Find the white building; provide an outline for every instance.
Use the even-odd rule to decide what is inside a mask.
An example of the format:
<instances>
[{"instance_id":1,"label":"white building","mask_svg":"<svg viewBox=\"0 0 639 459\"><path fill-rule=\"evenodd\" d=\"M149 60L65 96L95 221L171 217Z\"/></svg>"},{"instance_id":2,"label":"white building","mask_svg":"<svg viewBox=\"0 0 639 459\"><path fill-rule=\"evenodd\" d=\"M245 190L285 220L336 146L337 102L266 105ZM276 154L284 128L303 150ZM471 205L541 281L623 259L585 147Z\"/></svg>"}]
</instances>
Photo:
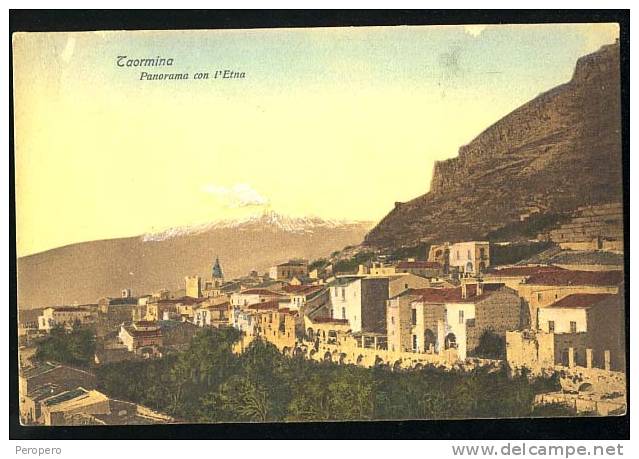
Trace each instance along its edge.
<instances>
[{"instance_id":1,"label":"white building","mask_svg":"<svg viewBox=\"0 0 639 459\"><path fill-rule=\"evenodd\" d=\"M486 241L471 241L469 242L463 242L452 244L449 251L449 266L452 268L457 268L459 272L476 275L486 270L490 265L490 259L489 250L490 244Z\"/></svg>"},{"instance_id":2,"label":"white building","mask_svg":"<svg viewBox=\"0 0 639 459\"><path fill-rule=\"evenodd\" d=\"M549 306L538 309L539 324L539 329L548 333L583 333L588 332L588 313L591 308L599 303L616 297L611 294L573 294L562 299Z\"/></svg>"},{"instance_id":3,"label":"white building","mask_svg":"<svg viewBox=\"0 0 639 459\"><path fill-rule=\"evenodd\" d=\"M96 315L94 311L84 307L48 307L43 310L43 314L38 317L38 328L41 330L50 331L54 326L59 325L69 327L76 323L84 324L91 323L95 320Z\"/></svg>"},{"instance_id":4,"label":"white building","mask_svg":"<svg viewBox=\"0 0 639 459\"><path fill-rule=\"evenodd\" d=\"M338 277L330 288L331 317L335 319L345 319L349 321L350 328L354 332L384 332L386 328L386 301L389 296L389 279L385 277L368 277L347 276Z\"/></svg>"},{"instance_id":5,"label":"white building","mask_svg":"<svg viewBox=\"0 0 639 459\"><path fill-rule=\"evenodd\" d=\"M267 289L259 288L253 288L240 291L232 294L230 300L232 306L237 307L243 307L259 303L288 298L288 295L284 295L280 293L274 292Z\"/></svg>"}]
</instances>

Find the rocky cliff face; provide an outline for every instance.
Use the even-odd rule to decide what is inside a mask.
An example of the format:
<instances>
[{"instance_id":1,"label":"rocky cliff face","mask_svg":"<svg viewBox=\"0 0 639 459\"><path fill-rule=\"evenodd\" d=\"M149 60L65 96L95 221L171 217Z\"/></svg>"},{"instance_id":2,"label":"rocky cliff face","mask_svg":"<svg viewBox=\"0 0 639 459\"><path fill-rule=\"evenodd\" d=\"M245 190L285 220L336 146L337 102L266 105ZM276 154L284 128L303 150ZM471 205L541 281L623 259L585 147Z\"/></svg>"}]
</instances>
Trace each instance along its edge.
<instances>
[{"instance_id":1,"label":"rocky cliff face","mask_svg":"<svg viewBox=\"0 0 639 459\"><path fill-rule=\"evenodd\" d=\"M572 79L567 83L545 92L501 119L459 150L458 157L435 164L430 192L406 203L399 203L365 238L365 244L381 247L408 245L421 242L483 238L491 232L517 220L531 209L537 209L542 213L562 213L583 205L622 200L621 130L619 44L612 44L578 60Z\"/></svg>"}]
</instances>

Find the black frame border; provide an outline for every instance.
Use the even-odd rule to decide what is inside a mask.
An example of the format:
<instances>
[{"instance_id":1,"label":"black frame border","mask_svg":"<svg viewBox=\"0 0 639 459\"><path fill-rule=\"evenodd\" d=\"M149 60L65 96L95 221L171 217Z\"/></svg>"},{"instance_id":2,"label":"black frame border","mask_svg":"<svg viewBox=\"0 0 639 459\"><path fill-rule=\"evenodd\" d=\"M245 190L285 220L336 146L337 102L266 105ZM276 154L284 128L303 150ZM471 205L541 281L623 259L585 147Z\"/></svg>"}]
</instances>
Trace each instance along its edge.
<instances>
[{"instance_id":1,"label":"black frame border","mask_svg":"<svg viewBox=\"0 0 639 459\"><path fill-rule=\"evenodd\" d=\"M142 426L69 427L20 426L18 410L17 294L14 140L13 136L12 33L22 31L59 31L272 28L468 24L500 24L604 22L617 22L620 27L623 189L624 217L625 287L628 408L630 404L629 364L630 356L629 260L630 256L629 224L630 128L630 14L629 10L9 10L9 140L10 160L9 177L10 232L9 247L9 335L10 339L9 354L9 438L13 440L102 439L400 439L481 440L543 439L548 440L621 440L630 438L630 410L623 416L594 418L583 417L575 418L412 421L334 422L246 424L189 424Z\"/></svg>"}]
</instances>

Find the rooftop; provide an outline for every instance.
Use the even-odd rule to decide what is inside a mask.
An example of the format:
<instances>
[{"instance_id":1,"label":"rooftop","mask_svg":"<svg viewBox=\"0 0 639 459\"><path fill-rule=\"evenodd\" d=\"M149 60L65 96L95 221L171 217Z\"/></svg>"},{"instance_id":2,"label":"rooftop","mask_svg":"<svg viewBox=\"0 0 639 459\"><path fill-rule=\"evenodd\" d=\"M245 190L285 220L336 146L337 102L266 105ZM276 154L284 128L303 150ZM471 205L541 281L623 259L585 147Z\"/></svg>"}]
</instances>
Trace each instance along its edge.
<instances>
[{"instance_id":1,"label":"rooftop","mask_svg":"<svg viewBox=\"0 0 639 459\"><path fill-rule=\"evenodd\" d=\"M278 267L286 266L307 266L307 264L305 261L297 260L290 260L287 262L281 263L276 266L280 266Z\"/></svg>"},{"instance_id":2,"label":"rooftop","mask_svg":"<svg viewBox=\"0 0 639 459\"><path fill-rule=\"evenodd\" d=\"M76 410L84 406L102 402L108 402L108 397L102 393L96 390L89 391L79 386L78 388L59 394L47 399L45 399L43 403L48 407L50 411L67 411Z\"/></svg>"},{"instance_id":3,"label":"rooftop","mask_svg":"<svg viewBox=\"0 0 639 459\"><path fill-rule=\"evenodd\" d=\"M562 270L551 272L539 273L528 278L527 284L540 285L565 286L578 285L601 286L617 286L622 283L624 279L622 271L584 271Z\"/></svg>"},{"instance_id":4,"label":"rooftop","mask_svg":"<svg viewBox=\"0 0 639 459\"><path fill-rule=\"evenodd\" d=\"M548 308L589 308L609 299L618 296L613 294L572 294L548 306Z\"/></svg>"},{"instance_id":5,"label":"rooftop","mask_svg":"<svg viewBox=\"0 0 639 459\"><path fill-rule=\"evenodd\" d=\"M323 286L311 285L297 285L299 286L291 285L286 285L283 287L283 291L290 294L305 295L311 294L323 289Z\"/></svg>"},{"instance_id":6,"label":"rooftop","mask_svg":"<svg viewBox=\"0 0 639 459\"><path fill-rule=\"evenodd\" d=\"M274 296L284 296L280 293L271 291L272 290L256 288L251 288L253 289L248 289L238 292L241 294L253 295Z\"/></svg>"},{"instance_id":7,"label":"rooftop","mask_svg":"<svg viewBox=\"0 0 639 459\"><path fill-rule=\"evenodd\" d=\"M258 303L254 303L246 306L247 309L258 310L279 309L279 304L281 303L277 300L273 300L271 301L262 302Z\"/></svg>"},{"instance_id":8,"label":"rooftop","mask_svg":"<svg viewBox=\"0 0 639 459\"><path fill-rule=\"evenodd\" d=\"M514 277L523 277L559 271L563 271L565 269L555 266L514 266L510 267L500 268L490 270L485 274L489 276Z\"/></svg>"},{"instance_id":9,"label":"rooftop","mask_svg":"<svg viewBox=\"0 0 639 459\"><path fill-rule=\"evenodd\" d=\"M52 309L56 312L88 312L88 310L86 307L78 306L61 306L57 307L50 307L45 309Z\"/></svg>"},{"instance_id":10,"label":"rooftop","mask_svg":"<svg viewBox=\"0 0 639 459\"><path fill-rule=\"evenodd\" d=\"M416 294L419 295L421 301L428 303L463 303L465 302L472 303L485 298L504 287L504 284L498 283L487 283L482 285L482 295L477 295L477 284L466 284L466 297L462 297L462 287L448 288L435 288L415 289Z\"/></svg>"},{"instance_id":11,"label":"rooftop","mask_svg":"<svg viewBox=\"0 0 639 459\"><path fill-rule=\"evenodd\" d=\"M341 319L326 317L317 317L310 319L313 323L330 323L335 324L348 325L349 321L346 319Z\"/></svg>"},{"instance_id":12,"label":"rooftop","mask_svg":"<svg viewBox=\"0 0 639 459\"><path fill-rule=\"evenodd\" d=\"M402 269L438 269L442 267L438 262L424 261L402 261L398 263L397 268Z\"/></svg>"},{"instance_id":13,"label":"rooftop","mask_svg":"<svg viewBox=\"0 0 639 459\"><path fill-rule=\"evenodd\" d=\"M45 362L43 363L38 363L33 367L23 370L22 374L26 379L38 376L54 369L59 366L49 362Z\"/></svg>"}]
</instances>

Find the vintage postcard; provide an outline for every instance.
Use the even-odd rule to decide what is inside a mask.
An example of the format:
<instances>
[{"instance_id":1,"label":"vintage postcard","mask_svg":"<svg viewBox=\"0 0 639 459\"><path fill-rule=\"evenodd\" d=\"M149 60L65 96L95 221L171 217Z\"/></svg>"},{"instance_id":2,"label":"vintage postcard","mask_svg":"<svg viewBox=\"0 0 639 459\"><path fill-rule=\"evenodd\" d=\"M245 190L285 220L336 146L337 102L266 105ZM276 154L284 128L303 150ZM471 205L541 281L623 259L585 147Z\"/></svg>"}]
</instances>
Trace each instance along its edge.
<instances>
[{"instance_id":1,"label":"vintage postcard","mask_svg":"<svg viewBox=\"0 0 639 459\"><path fill-rule=\"evenodd\" d=\"M151 31L26 32L12 34L13 65L20 415L21 424L51 426L146 424L565 417L622 415L627 412L620 55L618 23L459 25Z\"/></svg>"}]
</instances>

